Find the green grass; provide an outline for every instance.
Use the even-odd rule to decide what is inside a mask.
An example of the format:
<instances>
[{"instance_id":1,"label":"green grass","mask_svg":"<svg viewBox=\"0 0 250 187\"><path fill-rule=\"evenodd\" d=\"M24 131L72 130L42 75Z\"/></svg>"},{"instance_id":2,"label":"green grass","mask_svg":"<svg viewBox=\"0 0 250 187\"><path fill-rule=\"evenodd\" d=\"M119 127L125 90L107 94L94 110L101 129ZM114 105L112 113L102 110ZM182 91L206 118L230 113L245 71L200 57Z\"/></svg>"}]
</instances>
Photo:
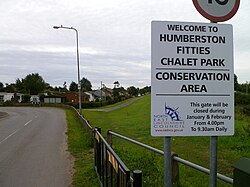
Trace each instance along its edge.
<instances>
[{"instance_id":1,"label":"green grass","mask_svg":"<svg viewBox=\"0 0 250 187\"><path fill-rule=\"evenodd\" d=\"M66 108L67 124L68 128L67 132L68 138L68 149L71 154L74 158L74 165L73 186L76 187L99 187L99 183L94 169L94 158L93 149L91 146L90 138L88 134L82 126L81 126L76 114L71 110Z\"/></svg>"},{"instance_id":2,"label":"green grass","mask_svg":"<svg viewBox=\"0 0 250 187\"><path fill-rule=\"evenodd\" d=\"M163 138L159 137L152 137L150 134L150 95L148 95L143 98L128 106L111 112L84 111L84 116L89 120L91 125L101 127L104 135L108 129L157 148L163 150ZM135 169L141 169L143 173L144 186L162 186L163 182L163 156L151 152L120 139L114 138L113 143L113 147L132 172ZM235 126L236 130L235 136L223 137L218 137L218 172L225 175L232 177L232 165L242 157L250 157L250 145L249 143L250 137L244 129L248 125L250 120L244 117L238 119L236 114ZM209 169L209 137L173 137L171 141L172 150L180 156L180 157L205 167ZM182 187L191 186L209 186L209 176L180 164L180 182ZM232 186L230 185L218 180L218 186Z\"/></svg>"}]
</instances>

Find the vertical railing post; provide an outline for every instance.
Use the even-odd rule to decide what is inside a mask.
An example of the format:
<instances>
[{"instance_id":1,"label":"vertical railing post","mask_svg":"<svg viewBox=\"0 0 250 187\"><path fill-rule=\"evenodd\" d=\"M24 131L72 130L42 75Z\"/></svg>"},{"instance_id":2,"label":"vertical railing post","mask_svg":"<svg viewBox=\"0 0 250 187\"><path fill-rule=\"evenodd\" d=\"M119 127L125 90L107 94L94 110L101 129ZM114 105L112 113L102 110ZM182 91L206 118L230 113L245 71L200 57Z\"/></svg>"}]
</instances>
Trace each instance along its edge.
<instances>
[{"instance_id":1,"label":"vertical railing post","mask_svg":"<svg viewBox=\"0 0 250 187\"><path fill-rule=\"evenodd\" d=\"M109 132L112 130L107 130L107 140L108 144L112 147L112 134Z\"/></svg>"},{"instance_id":2,"label":"vertical railing post","mask_svg":"<svg viewBox=\"0 0 250 187\"><path fill-rule=\"evenodd\" d=\"M126 187L131 187L130 178L130 171L126 171Z\"/></svg>"},{"instance_id":3,"label":"vertical railing post","mask_svg":"<svg viewBox=\"0 0 250 187\"><path fill-rule=\"evenodd\" d=\"M140 170L134 170L133 173L133 187L142 187L142 171Z\"/></svg>"},{"instance_id":4,"label":"vertical railing post","mask_svg":"<svg viewBox=\"0 0 250 187\"><path fill-rule=\"evenodd\" d=\"M97 139L96 143L97 141L96 150L97 155L96 157L97 161L96 159L97 165L97 172L100 178L101 176L101 153L102 155L101 150L101 139L96 133L96 137L95 138ZM101 128L96 128L96 129L100 134L101 132Z\"/></svg>"},{"instance_id":5,"label":"vertical railing post","mask_svg":"<svg viewBox=\"0 0 250 187\"><path fill-rule=\"evenodd\" d=\"M172 182L173 186L179 186L179 167L178 163L174 158L175 156L179 156L173 152L171 153L172 167Z\"/></svg>"}]
</instances>

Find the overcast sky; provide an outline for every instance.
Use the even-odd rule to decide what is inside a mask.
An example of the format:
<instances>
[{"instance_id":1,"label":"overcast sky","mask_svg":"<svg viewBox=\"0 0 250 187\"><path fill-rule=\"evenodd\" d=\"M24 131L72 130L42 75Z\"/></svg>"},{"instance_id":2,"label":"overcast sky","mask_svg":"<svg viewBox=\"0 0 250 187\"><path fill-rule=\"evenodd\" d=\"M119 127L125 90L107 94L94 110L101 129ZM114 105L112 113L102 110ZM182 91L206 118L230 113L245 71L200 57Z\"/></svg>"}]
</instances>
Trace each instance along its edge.
<instances>
[{"instance_id":1,"label":"overcast sky","mask_svg":"<svg viewBox=\"0 0 250 187\"><path fill-rule=\"evenodd\" d=\"M33 73L39 73L44 79L48 83L53 86L62 86L66 80L68 87L72 81L77 82L76 45L75 32L72 30L58 29L58 30L53 29L53 25L73 26L78 30L79 34L80 58L80 67L81 77L85 77L90 80L94 88L100 87L101 80L107 87L113 87L113 82L118 81L126 88L131 85L142 88L150 85L151 58L150 51L151 21L155 20L201 22L209 22L198 13L191 0L73 0L0 0L0 82L5 83L14 83L17 78L23 78L27 75ZM250 81L250 0L242 0L237 14L230 20L224 23L233 24L234 29L235 69L239 82L243 82Z\"/></svg>"}]
</instances>

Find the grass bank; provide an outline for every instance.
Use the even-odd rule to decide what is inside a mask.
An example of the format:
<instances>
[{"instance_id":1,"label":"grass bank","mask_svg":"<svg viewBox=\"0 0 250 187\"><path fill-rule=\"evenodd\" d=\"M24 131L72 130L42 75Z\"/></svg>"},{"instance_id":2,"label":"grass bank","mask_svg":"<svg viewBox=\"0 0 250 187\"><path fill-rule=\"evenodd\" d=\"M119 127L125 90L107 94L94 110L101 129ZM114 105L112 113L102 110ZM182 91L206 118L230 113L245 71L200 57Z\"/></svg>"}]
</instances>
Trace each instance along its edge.
<instances>
[{"instance_id":1,"label":"grass bank","mask_svg":"<svg viewBox=\"0 0 250 187\"><path fill-rule=\"evenodd\" d=\"M94 158L93 149L91 145L89 136L85 129L81 126L77 116L76 113L69 109L66 109L67 126L68 128L67 132L68 138L68 149L71 154L74 158L74 165L73 186L76 187L99 187L99 182L98 182L94 168Z\"/></svg>"},{"instance_id":2,"label":"grass bank","mask_svg":"<svg viewBox=\"0 0 250 187\"><path fill-rule=\"evenodd\" d=\"M102 132L104 132L108 129L157 148L163 150L163 138L159 137L152 137L150 134L150 94L132 104L126 107L110 112L84 111L84 115L90 122L94 126L102 127ZM162 186L163 182L163 156L161 156L146 150L120 139L114 138L113 146L118 154L133 172L134 169L141 169L143 173L144 186ZM236 161L242 157L250 157L250 143L250 134L245 130L249 125L249 118L240 114L236 114L235 127L235 135L227 137L218 137L218 172L225 175L232 177L232 166ZM174 137L171 142L172 150L180 156L180 157L205 167L209 169L209 137ZM205 187L209 186L209 176L180 164L180 186L186 187L189 186L194 186ZM222 187L232 186L221 181L218 181L218 186Z\"/></svg>"}]
</instances>

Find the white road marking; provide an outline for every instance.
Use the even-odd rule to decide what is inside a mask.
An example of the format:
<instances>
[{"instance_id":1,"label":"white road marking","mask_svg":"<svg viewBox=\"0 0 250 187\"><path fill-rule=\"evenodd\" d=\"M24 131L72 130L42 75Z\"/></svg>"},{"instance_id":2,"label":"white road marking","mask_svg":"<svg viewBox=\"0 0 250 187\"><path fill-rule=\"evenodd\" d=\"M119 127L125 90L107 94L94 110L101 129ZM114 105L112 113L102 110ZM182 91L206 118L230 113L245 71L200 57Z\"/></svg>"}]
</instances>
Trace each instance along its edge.
<instances>
[{"instance_id":1,"label":"white road marking","mask_svg":"<svg viewBox=\"0 0 250 187\"><path fill-rule=\"evenodd\" d=\"M9 135L1 141L0 140L0 144L7 140L8 139L22 129L22 128L15 130L14 132ZM27 123L25 123L23 127L27 126L27 125L33 121L34 120L32 120L28 121Z\"/></svg>"},{"instance_id":2,"label":"white road marking","mask_svg":"<svg viewBox=\"0 0 250 187\"><path fill-rule=\"evenodd\" d=\"M15 131L4 139L0 142L0 144L5 141L13 135L19 131L20 130L17 130Z\"/></svg>"},{"instance_id":3,"label":"white road marking","mask_svg":"<svg viewBox=\"0 0 250 187\"><path fill-rule=\"evenodd\" d=\"M24 126L28 125L31 121L32 123L32 120L28 121L28 122L24 124Z\"/></svg>"}]
</instances>

